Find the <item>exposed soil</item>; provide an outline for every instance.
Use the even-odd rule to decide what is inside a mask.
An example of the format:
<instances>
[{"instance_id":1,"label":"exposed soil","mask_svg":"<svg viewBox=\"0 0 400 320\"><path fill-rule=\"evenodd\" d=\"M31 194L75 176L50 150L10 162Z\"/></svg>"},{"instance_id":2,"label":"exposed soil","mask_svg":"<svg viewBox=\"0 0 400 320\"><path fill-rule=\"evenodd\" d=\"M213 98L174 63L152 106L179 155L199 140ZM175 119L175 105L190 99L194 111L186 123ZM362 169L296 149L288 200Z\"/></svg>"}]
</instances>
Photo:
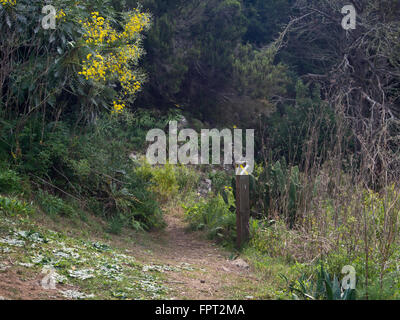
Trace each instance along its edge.
<instances>
[{"instance_id":1,"label":"exposed soil","mask_svg":"<svg viewBox=\"0 0 400 320\"><path fill-rule=\"evenodd\" d=\"M165 218L167 226L164 230L144 235L140 234L133 237L112 237L112 246L124 248L127 253L134 256L136 260L146 265L154 264L174 267L179 266L179 271L164 271L165 284L170 288L168 299L250 299L259 292L260 282L252 272L250 267L242 260L231 260L232 253L225 250L213 242L206 239L202 233L187 231L187 226L183 218L183 211L180 207L169 211ZM42 274L27 274L22 272L18 266L14 266L11 261L8 268L0 272L0 299L26 299L31 300L54 299L65 299L55 290L44 290L40 284ZM64 285L63 290L72 289L69 285ZM240 266L235 265L237 261L241 262Z\"/></svg>"},{"instance_id":2,"label":"exposed soil","mask_svg":"<svg viewBox=\"0 0 400 320\"><path fill-rule=\"evenodd\" d=\"M135 246L135 256L139 258L137 249L142 252L139 255L143 261L174 266L184 264L194 268L194 270L179 272L167 272L168 281L168 285L174 289L174 294L170 298L181 299L220 299L251 298L259 284L257 284L257 278L252 272L249 266L242 260L231 261L232 253L225 250L211 241L207 240L203 234L199 232L191 232L187 230L187 226L183 219L183 209L177 208L164 217L167 223L166 229L161 232L151 234L151 247L144 248L150 249L150 253L143 252L143 248ZM238 261L243 263L235 263Z\"/></svg>"},{"instance_id":3,"label":"exposed soil","mask_svg":"<svg viewBox=\"0 0 400 320\"><path fill-rule=\"evenodd\" d=\"M66 299L56 290L44 290L40 284L43 276L41 274L31 277L24 275L19 274L20 272L11 267L11 268L5 270L0 273L0 300L59 300ZM67 285L58 285L58 289L64 290L71 289L71 287Z\"/></svg>"}]
</instances>

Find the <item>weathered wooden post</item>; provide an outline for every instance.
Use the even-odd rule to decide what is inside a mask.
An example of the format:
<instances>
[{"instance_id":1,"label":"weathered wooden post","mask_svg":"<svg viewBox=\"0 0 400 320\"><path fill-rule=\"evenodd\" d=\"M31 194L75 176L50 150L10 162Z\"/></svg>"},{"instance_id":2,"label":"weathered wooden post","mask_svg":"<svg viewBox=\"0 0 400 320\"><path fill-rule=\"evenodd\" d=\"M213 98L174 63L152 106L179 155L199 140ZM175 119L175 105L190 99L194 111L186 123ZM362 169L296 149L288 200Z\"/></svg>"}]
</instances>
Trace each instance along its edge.
<instances>
[{"instance_id":1,"label":"weathered wooden post","mask_svg":"<svg viewBox=\"0 0 400 320\"><path fill-rule=\"evenodd\" d=\"M240 249L245 242L248 241L250 235L249 226L250 210L249 187L249 176L245 169L244 164L240 163L236 163L236 215L237 237L237 248Z\"/></svg>"}]
</instances>

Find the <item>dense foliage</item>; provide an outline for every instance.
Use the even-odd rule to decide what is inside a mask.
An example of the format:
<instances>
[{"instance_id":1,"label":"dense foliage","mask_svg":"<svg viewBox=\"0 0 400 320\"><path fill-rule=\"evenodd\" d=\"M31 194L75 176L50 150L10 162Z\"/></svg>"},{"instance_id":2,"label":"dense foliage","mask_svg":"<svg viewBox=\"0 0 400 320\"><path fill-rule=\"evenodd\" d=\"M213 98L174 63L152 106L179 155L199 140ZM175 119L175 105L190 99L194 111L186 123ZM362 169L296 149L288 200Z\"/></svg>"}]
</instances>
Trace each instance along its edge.
<instances>
[{"instance_id":1,"label":"dense foliage","mask_svg":"<svg viewBox=\"0 0 400 320\"><path fill-rule=\"evenodd\" d=\"M287 279L289 291L298 298L335 299L354 297L353 292L342 293L338 280L329 276L340 273L342 265L354 265L358 275L357 298L377 297L398 298L400 294L400 276L398 271L400 211L399 173L400 61L400 4L394 0L141 0L54 0L50 3L56 8L56 29L43 28L43 0L0 0L0 215L30 214L37 208L55 219L60 216L87 221L89 213L98 215L107 222L107 231L119 234L124 226L143 231L163 227L163 207L183 201L187 220L193 230L205 230L209 236L228 246L235 242L235 187L232 170L197 170L183 166L150 166L140 156L145 152L147 131L154 128L166 129L170 120L182 120L182 114L193 128L224 127L253 128L256 132L256 167L250 178L251 215L251 240L247 246L260 258L282 259L303 275L299 279ZM350 1L357 10L356 30L343 30L341 10ZM210 178L212 189L199 193L200 179ZM315 267L316 260L325 263L325 269Z\"/></svg>"}]
</instances>

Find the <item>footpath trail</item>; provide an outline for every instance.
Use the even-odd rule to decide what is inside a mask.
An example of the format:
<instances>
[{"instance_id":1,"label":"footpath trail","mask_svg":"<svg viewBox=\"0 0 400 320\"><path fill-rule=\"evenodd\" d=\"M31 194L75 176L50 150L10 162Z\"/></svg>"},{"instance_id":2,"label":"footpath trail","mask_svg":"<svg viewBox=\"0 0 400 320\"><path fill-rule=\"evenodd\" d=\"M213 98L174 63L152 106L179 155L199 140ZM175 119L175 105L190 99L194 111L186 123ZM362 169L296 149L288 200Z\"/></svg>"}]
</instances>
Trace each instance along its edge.
<instances>
[{"instance_id":1,"label":"footpath trail","mask_svg":"<svg viewBox=\"0 0 400 320\"><path fill-rule=\"evenodd\" d=\"M167 227L161 231L146 233L127 230L120 235L110 235L103 232L96 233L94 229L83 225L74 227L69 220L60 220L54 221L45 216L31 220L0 218L0 299L27 299L31 300L50 299L69 299L91 297L95 299L188 299L220 300L235 299L267 299L265 283L242 258L233 259L232 253L224 249L205 237L203 233L188 231L182 208L169 209L165 217ZM50 263L66 280L58 283L56 288L50 290L43 288L43 265ZM155 288L163 288L161 295L153 295Z\"/></svg>"},{"instance_id":2,"label":"footpath trail","mask_svg":"<svg viewBox=\"0 0 400 320\"><path fill-rule=\"evenodd\" d=\"M232 252L227 251L204 237L204 234L188 231L183 218L183 211L180 207L168 213L165 218L168 226L161 232L150 234L150 241L146 244L142 244L135 253L136 258L142 258L143 262L173 266L184 266L180 272L166 272L166 283L172 290L170 294L170 299L253 299L260 294L260 280L251 270L250 266L243 260L239 258L233 259Z\"/></svg>"}]
</instances>

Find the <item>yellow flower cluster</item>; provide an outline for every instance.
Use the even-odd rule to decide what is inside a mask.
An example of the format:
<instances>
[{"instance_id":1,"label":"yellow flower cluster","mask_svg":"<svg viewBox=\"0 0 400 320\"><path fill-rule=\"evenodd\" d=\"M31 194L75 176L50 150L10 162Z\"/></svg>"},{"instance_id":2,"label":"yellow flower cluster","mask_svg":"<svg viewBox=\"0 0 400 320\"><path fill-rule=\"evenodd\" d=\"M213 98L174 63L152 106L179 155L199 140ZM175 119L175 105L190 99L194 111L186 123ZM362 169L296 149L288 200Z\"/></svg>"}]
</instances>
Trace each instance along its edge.
<instances>
[{"instance_id":1,"label":"yellow flower cluster","mask_svg":"<svg viewBox=\"0 0 400 320\"><path fill-rule=\"evenodd\" d=\"M124 31L121 35L121 36L130 40L133 40L137 35L137 34L141 33L144 29L150 22L150 21L149 17L145 14L141 13L134 14L136 15L131 16L128 22L124 27Z\"/></svg>"},{"instance_id":2,"label":"yellow flower cluster","mask_svg":"<svg viewBox=\"0 0 400 320\"><path fill-rule=\"evenodd\" d=\"M125 107L125 104L120 101L116 102L117 101L113 101L113 108L112 113L121 113Z\"/></svg>"},{"instance_id":3,"label":"yellow flower cluster","mask_svg":"<svg viewBox=\"0 0 400 320\"><path fill-rule=\"evenodd\" d=\"M106 81L106 77L107 67L106 62L105 62L103 57L99 54L98 54L94 56L92 54L88 54L86 60L87 58L87 61L83 61L83 64L82 71L78 73L86 77L86 81L87 80L91 79L95 81L102 81L100 80Z\"/></svg>"},{"instance_id":4,"label":"yellow flower cluster","mask_svg":"<svg viewBox=\"0 0 400 320\"><path fill-rule=\"evenodd\" d=\"M86 35L85 33L84 38L87 44L94 44L94 45L107 43L111 44L119 40L134 40L137 35L141 32L149 25L150 21L149 16L143 13L137 12L130 17L124 28L123 32L119 33L111 27L109 22L99 15L99 12L92 12L91 17L88 21L84 22L80 19L80 23L82 23L86 30Z\"/></svg>"},{"instance_id":5,"label":"yellow flower cluster","mask_svg":"<svg viewBox=\"0 0 400 320\"><path fill-rule=\"evenodd\" d=\"M121 95L126 96L134 95L141 88L141 84L136 75L133 68L141 55L141 50L139 46L139 33L143 31L150 23L150 19L148 15L138 12L133 13L129 18L122 32L118 32L110 26L110 22L100 16L98 12L93 12L88 20L84 22L80 21L83 25L86 32L83 37L86 45L91 47L93 54L89 54L83 62L82 71L78 73L84 76L88 80L103 82L115 80L119 82L122 88ZM114 101L113 112L119 113L123 109L125 105Z\"/></svg>"},{"instance_id":6,"label":"yellow flower cluster","mask_svg":"<svg viewBox=\"0 0 400 320\"><path fill-rule=\"evenodd\" d=\"M99 16L99 12L92 12L91 17L88 21L84 22L80 19L80 23L83 23L84 29L85 27L86 32L83 36L87 44L97 45L106 43L111 44L115 42L118 38L117 32L110 26L109 22L104 19L103 17Z\"/></svg>"},{"instance_id":7,"label":"yellow flower cluster","mask_svg":"<svg viewBox=\"0 0 400 320\"><path fill-rule=\"evenodd\" d=\"M123 49L116 54L110 53L109 55L89 54L83 62L82 71L78 74L85 76L86 80L90 79L98 82L102 81L104 82L108 79L117 79L121 85L123 95L134 95L142 87L134 72L130 68L130 61L136 57L130 54L137 54L137 51L133 52L129 49Z\"/></svg>"},{"instance_id":8,"label":"yellow flower cluster","mask_svg":"<svg viewBox=\"0 0 400 320\"><path fill-rule=\"evenodd\" d=\"M133 95L138 91L140 90L141 86L140 82L136 80L136 77L133 72L128 69L127 69L125 74L124 74L120 76L119 80L123 89L123 93L126 95Z\"/></svg>"},{"instance_id":9,"label":"yellow flower cluster","mask_svg":"<svg viewBox=\"0 0 400 320\"><path fill-rule=\"evenodd\" d=\"M4 6L15 6L16 4L16 0L0 0L0 3Z\"/></svg>"},{"instance_id":10,"label":"yellow flower cluster","mask_svg":"<svg viewBox=\"0 0 400 320\"><path fill-rule=\"evenodd\" d=\"M65 20L66 15L64 11L62 9L57 13L56 18L58 20Z\"/></svg>"}]
</instances>

